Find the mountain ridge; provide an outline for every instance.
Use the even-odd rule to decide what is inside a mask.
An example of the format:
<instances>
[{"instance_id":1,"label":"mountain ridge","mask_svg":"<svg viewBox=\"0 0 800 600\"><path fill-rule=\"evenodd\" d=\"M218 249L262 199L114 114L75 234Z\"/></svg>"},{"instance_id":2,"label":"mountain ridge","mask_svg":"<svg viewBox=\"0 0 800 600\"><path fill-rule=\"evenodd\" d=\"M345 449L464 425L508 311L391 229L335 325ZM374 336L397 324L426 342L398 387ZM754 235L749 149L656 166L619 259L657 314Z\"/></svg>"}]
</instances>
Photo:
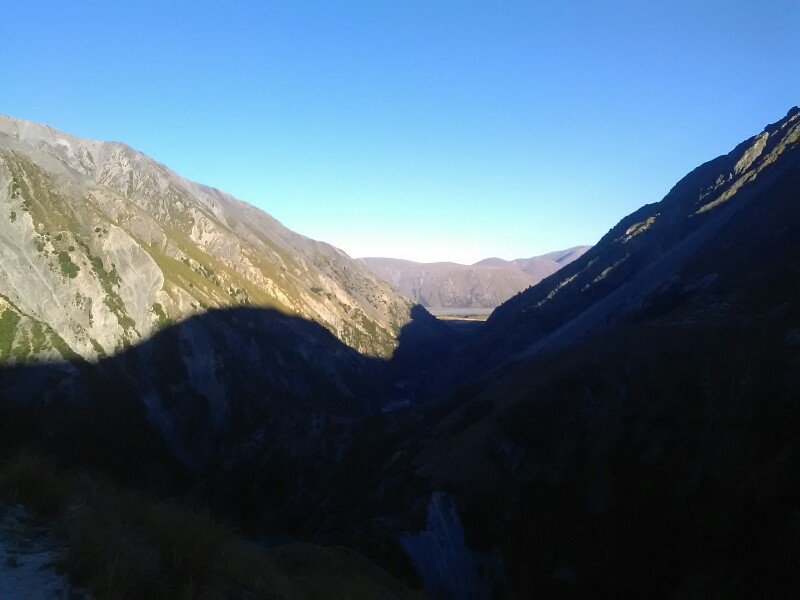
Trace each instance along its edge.
<instances>
[{"instance_id":1,"label":"mountain ridge","mask_svg":"<svg viewBox=\"0 0 800 600\"><path fill-rule=\"evenodd\" d=\"M359 259L403 295L427 308L494 308L518 293L526 289L580 256L588 250L591 246L577 246L566 250L553 252L540 256L508 261L496 257L486 258L469 265L451 262L441 262L423 263L396 258L366 257Z\"/></svg>"},{"instance_id":2,"label":"mountain ridge","mask_svg":"<svg viewBox=\"0 0 800 600\"><path fill-rule=\"evenodd\" d=\"M714 233L775 178L795 167L800 129L799 112L792 108L784 118L768 126L760 133L739 144L729 153L706 162L682 178L661 201L645 205L620 221L587 253L538 285L509 300L492 314L483 333L481 356L474 360L498 365L527 353L535 353L546 346L567 345L594 329L617 321L643 301L648 290L668 284L669 275L713 237ZM636 277L640 280L635 286L629 282ZM495 357L486 361L486 353Z\"/></svg>"},{"instance_id":3,"label":"mountain ridge","mask_svg":"<svg viewBox=\"0 0 800 600\"><path fill-rule=\"evenodd\" d=\"M23 333L13 334L22 355L100 357L148 335L163 324L215 306L252 305L273 307L317 320L354 348L381 356L392 354L398 330L409 319L410 303L341 250L290 231L266 213L219 190L190 181L123 143L85 140L46 126L0 115L0 202L6 216L0 221L0 250L3 254L0 299ZM37 300L39 289L47 289L50 299Z\"/></svg>"}]
</instances>

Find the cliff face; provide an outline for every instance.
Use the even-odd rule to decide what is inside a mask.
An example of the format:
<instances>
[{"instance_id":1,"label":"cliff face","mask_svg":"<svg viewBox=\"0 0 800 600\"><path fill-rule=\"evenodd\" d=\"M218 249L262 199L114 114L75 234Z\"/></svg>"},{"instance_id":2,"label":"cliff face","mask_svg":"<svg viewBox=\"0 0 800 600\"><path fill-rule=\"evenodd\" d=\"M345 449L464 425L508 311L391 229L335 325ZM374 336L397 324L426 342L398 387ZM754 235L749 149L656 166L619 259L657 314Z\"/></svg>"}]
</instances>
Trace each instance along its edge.
<instances>
[{"instance_id":1,"label":"cliff face","mask_svg":"<svg viewBox=\"0 0 800 600\"><path fill-rule=\"evenodd\" d=\"M318 322L351 347L366 354L388 356L394 351L398 329L409 320L410 303L361 264L334 247L294 233L263 212L220 191L189 181L122 143L83 140L44 126L0 116L0 341L0 359L9 362L72 356L98 358L145 338L164 325L207 309L241 305L273 308Z\"/></svg>"}]
</instances>

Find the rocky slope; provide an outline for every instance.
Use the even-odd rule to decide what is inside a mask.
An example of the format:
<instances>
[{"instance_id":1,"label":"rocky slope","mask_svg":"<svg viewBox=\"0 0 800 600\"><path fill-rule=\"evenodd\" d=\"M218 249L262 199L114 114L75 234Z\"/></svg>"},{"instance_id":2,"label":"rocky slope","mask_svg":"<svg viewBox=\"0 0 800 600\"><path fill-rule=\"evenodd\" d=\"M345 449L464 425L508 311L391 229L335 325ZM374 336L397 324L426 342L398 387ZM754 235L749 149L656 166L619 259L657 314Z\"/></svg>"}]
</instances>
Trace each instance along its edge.
<instances>
[{"instance_id":1,"label":"rocky slope","mask_svg":"<svg viewBox=\"0 0 800 600\"><path fill-rule=\"evenodd\" d=\"M485 259L472 265L445 262L437 263L421 263L399 259L371 257L362 259L370 269L407 297L427 308L493 308L497 306L578 258L588 250L589 246L579 246L568 250L555 252L536 257L508 261L498 258Z\"/></svg>"},{"instance_id":2,"label":"rocky slope","mask_svg":"<svg viewBox=\"0 0 800 600\"><path fill-rule=\"evenodd\" d=\"M797 167L799 161L797 147L800 136L800 110L794 108L784 119L765 128L763 132L745 141L728 154L707 162L686 176L659 202L644 206L618 223L588 252L536 286L513 298L495 311L484 329L476 361L490 368L526 354L533 354L546 349L566 346L598 328L618 321L641 306L647 296L661 287L678 286L677 272L700 252L722 229L778 179Z\"/></svg>"},{"instance_id":3,"label":"rocky slope","mask_svg":"<svg viewBox=\"0 0 800 600\"><path fill-rule=\"evenodd\" d=\"M504 557L505 586L518 597L603 595L674 597L790 595L799 583L797 573L786 558L800 551L796 508L800 502L798 429L800 425L800 334L798 323L800 256L795 248L800 230L800 110L794 108L784 119L686 177L658 204L646 206L622 221L582 259L497 309L475 351L484 361L484 377L454 394L408 447L418 444L405 485L422 477L431 489L444 490L456 497L472 549ZM428 500L427 492L418 493L418 513Z\"/></svg>"},{"instance_id":4,"label":"rocky slope","mask_svg":"<svg viewBox=\"0 0 800 600\"><path fill-rule=\"evenodd\" d=\"M318 322L355 350L372 355L391 356L399 329L409 318L410 304L362 265L332 246L293 233L265 213L218 190L192 182L122 143L84 140L45 126L0 116L0 360L22 362L31 358L100 357L146 338L165 325L210 308L242 305L274 308Z\"/></svg>"}]
</instances>

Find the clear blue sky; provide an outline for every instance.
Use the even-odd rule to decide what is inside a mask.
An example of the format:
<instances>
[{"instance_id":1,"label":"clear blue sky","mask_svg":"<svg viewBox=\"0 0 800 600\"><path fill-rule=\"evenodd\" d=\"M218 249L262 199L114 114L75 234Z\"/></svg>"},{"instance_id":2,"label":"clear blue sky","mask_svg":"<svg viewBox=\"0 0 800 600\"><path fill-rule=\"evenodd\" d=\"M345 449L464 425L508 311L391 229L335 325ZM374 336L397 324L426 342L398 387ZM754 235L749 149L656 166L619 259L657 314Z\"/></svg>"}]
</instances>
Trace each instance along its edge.
<instances>
[{"instance_id":1,"label":"clear blue sky","mask_svg":"<svg viewBox=\"0 0 800 600\"><path fill-rule=\"evenodd\" d=\"M84 137L124 141L191 178L225 190L269 212L295 231L336 244L353 256L377 255L468 262L494 255L510 259L595 241L623 216L643 204L659 200L683 174L782 117L790 107L800 103L800 1L772 1L454 2L432 0L312 2L63 2L28 0L3 4L3 51L0 113L42 122Z\"/></svg>"}]
</instances>

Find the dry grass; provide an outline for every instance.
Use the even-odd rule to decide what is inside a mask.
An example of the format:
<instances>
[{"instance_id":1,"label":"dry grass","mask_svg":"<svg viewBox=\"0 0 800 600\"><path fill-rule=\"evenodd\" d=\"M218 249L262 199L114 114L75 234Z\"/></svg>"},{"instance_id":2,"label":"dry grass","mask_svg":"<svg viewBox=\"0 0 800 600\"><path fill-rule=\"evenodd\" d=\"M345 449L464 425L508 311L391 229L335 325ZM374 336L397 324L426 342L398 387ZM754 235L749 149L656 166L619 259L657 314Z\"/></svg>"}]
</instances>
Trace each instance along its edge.
<instances>
[{"instance_id":1,"label":"dry grass","mask_svg":"<svg viewBox=\"0 0 800 600\"><path fill-rule=\"evenodd\" d=\"M22 452L5 462L0 470L0 493L7 502L22 504L45 517L53 517L63 513L73 497L72 475L58 471L51 462L38 453Z\"/></svg>"},{"instance_id":2,"label":"dry grass","mask_svg":"<svg viewBox=\"0 0 800 600\"><path fill-rule=\"evenodd\" d=\"M50 519L55 529L63 534L68 549L60 564L74 583L89 588L100 599L166 598L400 598L408 596L408 591L388 574L354 552L336 548L323 548L310 544L295 544L287 547L267 549L244 540L205 511L158 499L148 494L121 489L104 478L85 472L59 470L47 456L33 452L20 452L5 461L0 468L0 497L8 502L20 503L41 516Z\"/></svg>"}]
</instances>

